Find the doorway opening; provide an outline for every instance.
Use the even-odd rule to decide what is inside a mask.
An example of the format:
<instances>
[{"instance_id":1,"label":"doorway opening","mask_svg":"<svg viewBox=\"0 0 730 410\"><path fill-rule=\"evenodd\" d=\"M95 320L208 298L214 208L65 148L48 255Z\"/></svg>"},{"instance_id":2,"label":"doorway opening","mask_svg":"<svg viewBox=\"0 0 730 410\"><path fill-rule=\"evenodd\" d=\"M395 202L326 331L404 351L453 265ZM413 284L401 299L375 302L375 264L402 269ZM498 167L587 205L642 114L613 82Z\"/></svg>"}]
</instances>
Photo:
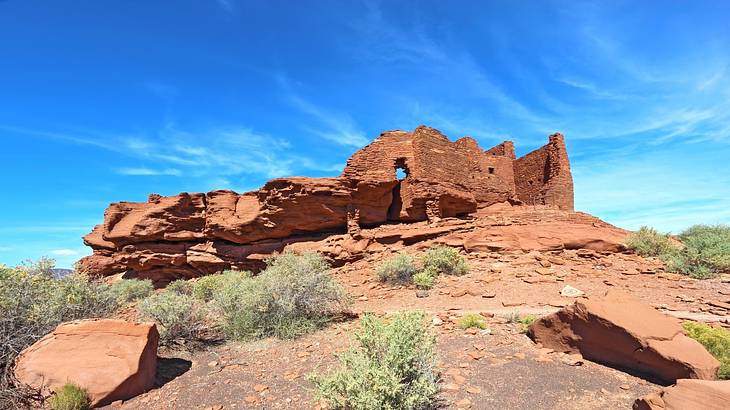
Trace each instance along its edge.
<instances>
[{"instance_id":1,"label":"doorway opening","mask_svg":"<svg viewBox=\"0 0 730 410\"><path fill-rule=\"evenodd\" d=\"M401 183L408 177L409 173L405 158L398 158L395 162L394 167L395 175L397 182L392 190L392 199L388 211L387 219L390 221L398 221L400 218L400 213L402 209L403 203L401 196Z\"/></svg>"}]
</instances>

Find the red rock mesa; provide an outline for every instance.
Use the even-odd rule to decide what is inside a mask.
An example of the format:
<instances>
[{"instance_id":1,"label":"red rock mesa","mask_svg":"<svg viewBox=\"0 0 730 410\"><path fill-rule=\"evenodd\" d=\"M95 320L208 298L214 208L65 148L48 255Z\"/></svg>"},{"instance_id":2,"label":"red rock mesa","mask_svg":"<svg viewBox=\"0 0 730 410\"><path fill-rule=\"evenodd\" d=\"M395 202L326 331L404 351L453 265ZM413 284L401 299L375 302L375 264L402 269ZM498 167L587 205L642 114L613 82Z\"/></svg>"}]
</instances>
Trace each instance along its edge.
<instances>
[{"instance_id":1,"label":"red rock mesa","mask_svg":"<svg viewBox=\"0 0 730 410\"><path fill-rule=\"evenodd\" d=\"M165 197L153 194L146 203L119 202L111 204L105 212L104 221L84 237L84 242L93 249L93 254L80 262L80 268L94 275L111 275L122 273L127 277L151 278L159 287L174 279L195 277L230 268L259 269L265 256L294 243L320 241L330 236L347 233L347 240L329 255L335 260L351 258L375 242L386 243L390 238L363 237L361 230L389 223L437 222L443 218L468 216L482 209L500 203L515 205L545 205L565 211L573 211L573 182L563 135L551 134L548 144L520 158L515 158L513 142L506 141L488 150L482 150L474 139L466 137L453 142L433 128L421 126L411 132L393 131L385 132L350 158L342 174L335 178L315 178L293 177L270 180L259 190L240 194L232 191L219 190L206 193L186 193ZM397 178L399 168L405 177Z\"/></svg>"}]
</instances>

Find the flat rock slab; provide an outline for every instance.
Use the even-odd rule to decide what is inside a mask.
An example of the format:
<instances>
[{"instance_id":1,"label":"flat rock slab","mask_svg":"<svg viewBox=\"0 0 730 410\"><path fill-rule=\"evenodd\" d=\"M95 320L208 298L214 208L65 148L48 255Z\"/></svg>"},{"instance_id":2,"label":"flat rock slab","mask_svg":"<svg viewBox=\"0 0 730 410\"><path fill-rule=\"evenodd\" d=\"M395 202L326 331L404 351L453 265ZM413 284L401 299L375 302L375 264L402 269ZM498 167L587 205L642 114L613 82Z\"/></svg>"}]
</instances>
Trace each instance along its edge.
<instances>
[{"instance_id":1,"label":"flat rock slab","mask_svg":"<svg viewBox=\"0 0 730 410\"><path fill-rule=\"evenodd\" d=\"M636 410L722 410L730 408L730 381L708 381L702 380L680 379L675 386L667 387L663 389L660 393L652 393L635 401L633 408Z\"/></svg>"},{"instance_id":2,"label":"flat rock slab","mask_svg":"<svg viewBox=\"0 0 730 410\"><path fill-rule=\"evenodd\" d=\"M150 323L132 323L120 320L109 320L105 319L76 321L63 324L22 352L16 362L15 375L20 382L38 388L54 391L70 381L87 390L90 396L93 406L103 405L119 400L125 400L149 390L154 385L157 362L157 352L159 335L155 325Z\"/></svg>"},{"instance_id":3,"label":"flat rock slab","mask_svg":"<svg viewBox=\"0 0 730 410\"><path fill-rule=\"evenodd\" d=\"M587 359L635 372L664 383L673 383L678 379L686 378L711 380L716 378L719 362L710 355L701 344L683 334L680 322L676 319L658 312L649 305L639 301L626 293L610 289L604 296L578 299L574 304L535 322L528 331L533 340L555 350L581 354Z\"/></svg>"}]
</instances>

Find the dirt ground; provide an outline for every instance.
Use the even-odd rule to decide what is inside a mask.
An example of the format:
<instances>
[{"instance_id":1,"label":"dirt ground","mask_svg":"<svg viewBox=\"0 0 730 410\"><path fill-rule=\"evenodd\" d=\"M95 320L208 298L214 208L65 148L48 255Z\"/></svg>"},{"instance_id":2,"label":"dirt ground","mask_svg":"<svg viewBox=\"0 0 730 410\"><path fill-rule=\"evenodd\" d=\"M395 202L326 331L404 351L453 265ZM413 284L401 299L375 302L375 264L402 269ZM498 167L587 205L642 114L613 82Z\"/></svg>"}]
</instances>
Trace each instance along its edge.
<instances>
[{"instance_id":1,"label":"dirt ground","mask_svg":"<svg viewBox=\"0 0 730 410\"><path fill-rule=\"evenodd\" d=\"M467 255L470 273L460 277L441 276L436 287L420 298L413 287L383 285L377 281L373 268L389 254L381 253L334 270L335 277L347 288L353 299L354 313L373 312L381 315L404 310L422 310L432 318L432 330L437 333L442 392L440 396L442 408L505 409L630 409L635 399L660 387L623 372L536 346L509 317L528 314L545 315L573 301L559 293L567 284L590 295L604 292L610 288L623 288L664 312L678 317L725 324L728 320L727 312L719 306L730 300L730 285L725 278L702 281L664 272L660 262L620 253L602 253L578 251L495 253L474 253ZM139 409L317 409L324 407L315 401L307 375L315 371L325 371L336 363L336 354L347 347L358 320L332 324L323 330L293 341L265 340L247 343L230 342L193 352L162 351L158 388L124 403L116 403L108 408ZM454 322L465 313L479 313L488 317L489 331L461 330Z\"/></svg>"}]
</instances>

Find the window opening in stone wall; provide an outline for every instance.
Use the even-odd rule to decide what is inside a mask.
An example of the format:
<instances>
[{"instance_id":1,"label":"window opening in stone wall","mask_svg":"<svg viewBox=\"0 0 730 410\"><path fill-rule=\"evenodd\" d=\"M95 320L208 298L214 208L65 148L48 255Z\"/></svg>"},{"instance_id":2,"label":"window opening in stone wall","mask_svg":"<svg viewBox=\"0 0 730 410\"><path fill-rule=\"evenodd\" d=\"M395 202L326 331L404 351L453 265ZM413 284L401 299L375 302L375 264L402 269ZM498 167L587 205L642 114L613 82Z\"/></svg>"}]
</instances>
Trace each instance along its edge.
<instances>
[{"instance_id":1,"label":"window opening in stone wall","mask_svg":"<svg viewBox=\"0 0 730 410\"><path fill-rule=\"evenodd\" d=\"M396 160L395 165L395 169L396 179L400 181L401 181L407 177L409 172L405 162L405 158L400 158Z\"/></svg>"},{"instance_id":2,"label":"window opening in stone wall","mask_svg":"<svg viewBox=\"0 0 730 410\"><path fill-rule=\"evenodd\" d=\"M493 167L489 167L488 169L488 173L490 174L494 174L495 170L495 168Z\"/></svg>"}]
</instances>

